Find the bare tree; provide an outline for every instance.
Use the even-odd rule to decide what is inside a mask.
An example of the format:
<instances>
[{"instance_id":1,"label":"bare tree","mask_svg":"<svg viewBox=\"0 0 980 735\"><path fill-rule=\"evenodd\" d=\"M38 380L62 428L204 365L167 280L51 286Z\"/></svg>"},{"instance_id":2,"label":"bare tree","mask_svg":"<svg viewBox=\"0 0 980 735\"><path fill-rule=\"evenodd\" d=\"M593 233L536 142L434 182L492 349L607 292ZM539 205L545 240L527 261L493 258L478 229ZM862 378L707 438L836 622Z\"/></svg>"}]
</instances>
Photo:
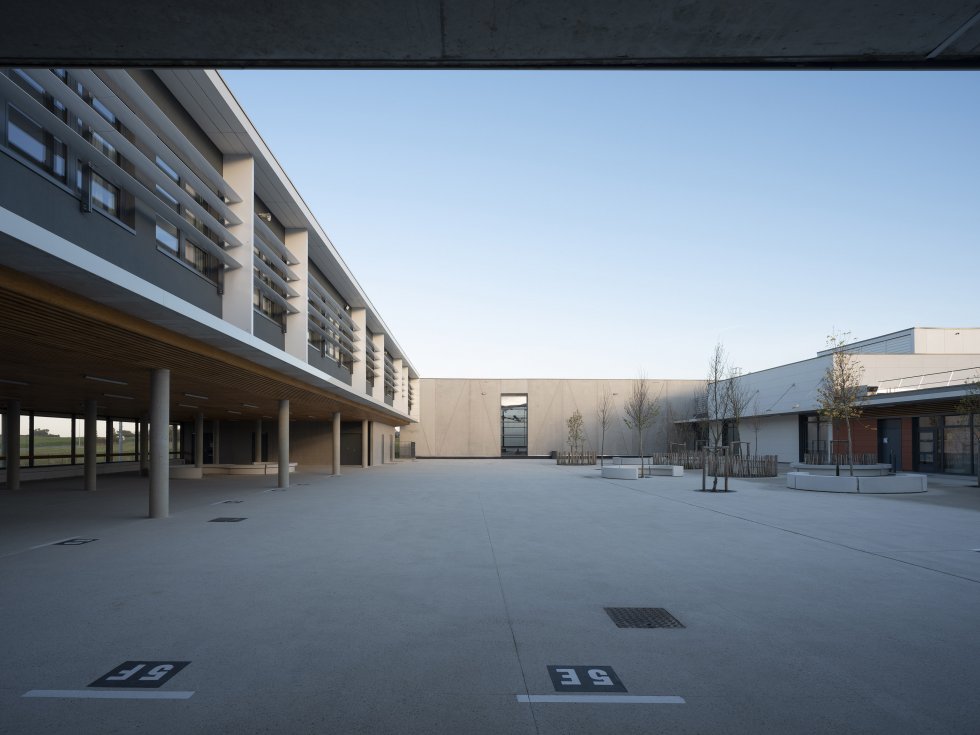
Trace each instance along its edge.
<instances>
[{"instance_id":1,"label":"bare tree","mask_svg":"<svg viewBox=\"0 0 980 735\"><path fill-rule=\"evenodd\" d=\"M957 410L962 413L974 415L972 420L973 434L973 445L975 449L974 460L974 467L977 473L977 486L980 487L980 373L976 373L973 383L968 384L967 393L957 404Z\"/></svg>"},{"instance_id":2,"label":"bare tree","mask_svg":"<svg viewBox=\"0 0 980 735\"><path fill-rule=\"evenodd\" d=\"M827 337L827 344L832 350L831 361L817 389L817 400L821 415L833 422L843 421L847 427L848 460L851 476L853 476L853 447L851 421L861 415L861 400L860 381L863 374L863 368L853 354L848 353L845 349L850 333L835 333Z\"/></svg>"},{"instance_id":3,"label":"bare tree","mask_svg":"<svg viewBox=\"0 0 980 735\"><path fill-rule=\"evenodd\" d=\"M731 372L726 352L722 343L718 341L714 348L709 361L705 390L705 402L707 417L708 437L709 447L716 456L722 445L724 434L724 425L727 418L730 404L729 400L727 379ZM718 473L719 462L715 461L714 466L712 492L717 491Z\"/></svg>"},{"instance_id":4,"label":"bare tree","mask_svg":"<svg viewBox=\"0 0 980 735\"><path fill-rule=\"evenodd\" d=\"M739 431L741 419L747 408L749 401L754 394L750 393L747 385L743 379L743 375L740 368L730 366L725 388L725 398L728 405L725 411L726 418L730 417L729 426L731 432L730 437L731 442L741 441Z\"/></svg>"},{"instance_id":5,"label":"bare tree","mask_svg":"<svg viewBox=\"0 0 980 735\"><path fill-rule=\"evenodd\" d=\"M613 404L612 395L607 385L603 384L601 391L597 397L595 410L597 423L600 433L600 466L603 466L604 448L605 435L612 422L614 409Z\"/></svg>"},{"instance_id":6,"label":"bare tree","mask_svg":"<svg viewBox=\"0 0 980 735\"><path fill-rule=\"evenodd\" d=\"M568 433L568 441L571 452L577 451L581 443L583 435L583 418L579 410L577 409L567 421Z\"/></svg>"},{"instance_id":7,"label":"bare tree","mask_svg":"<svg viewBox=\"0 0 980 735\"><path fill-rule=\"evenodd\" d=\"M640 476L643 477L643 432L653 423L660 411L660 398L651 398L649 382L642 371L637 378L633 380L630 393L624 405L624 422L631 431L636 431L638 442L638 451L640 459Z\"/></svg>"}]
</instances>

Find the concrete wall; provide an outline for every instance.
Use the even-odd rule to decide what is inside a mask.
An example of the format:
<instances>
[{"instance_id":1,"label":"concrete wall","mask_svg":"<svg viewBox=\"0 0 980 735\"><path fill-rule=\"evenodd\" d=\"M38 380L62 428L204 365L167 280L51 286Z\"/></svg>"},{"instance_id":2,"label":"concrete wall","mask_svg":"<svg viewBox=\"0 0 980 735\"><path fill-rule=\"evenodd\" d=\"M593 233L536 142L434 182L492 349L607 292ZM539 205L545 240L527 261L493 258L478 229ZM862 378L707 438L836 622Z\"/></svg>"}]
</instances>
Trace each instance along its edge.
<instances>
[{"instance_id":1,"label":"concrete wall","mask_svg":"<svg viewBox=\"0 0 980 735\"><path fill-rule=\"evenodd\" d=\"M741 421L740 434L741 440L751 442L751 450L752 454L777 455L780 462L794 462L799 460L799 419L797 415L783 415L770 417L760 417L757 428L753 419Z\"/></svg>"},{"instance_id":2,"label":"concrete wall","mask_svg":"<svg viewBox=\"0 0 980 735\"><path fill-rule=\"evenodd\" d=\"M586 449L599 452L601 437L594 409L604 387L610 392L613 404L613 415L606 433L604 450L606 454L631 454L636 452L635 435L628 430L623 421L623 406L632 385L632 380L494 379L420 379L419 398L421 409L419 423L402 428L402 441L415 441L418 457L495 457L501 454L500 397L504 394L528 394L528 453L534 457L567 448L567 420L577 409L583 416ZM700 381L650 380L651 396L661 398L662 409L658 418L644 436L644 451L666 450L669 419L687 418L691 413L693 394Z\"/></svg>"}]
</instances>

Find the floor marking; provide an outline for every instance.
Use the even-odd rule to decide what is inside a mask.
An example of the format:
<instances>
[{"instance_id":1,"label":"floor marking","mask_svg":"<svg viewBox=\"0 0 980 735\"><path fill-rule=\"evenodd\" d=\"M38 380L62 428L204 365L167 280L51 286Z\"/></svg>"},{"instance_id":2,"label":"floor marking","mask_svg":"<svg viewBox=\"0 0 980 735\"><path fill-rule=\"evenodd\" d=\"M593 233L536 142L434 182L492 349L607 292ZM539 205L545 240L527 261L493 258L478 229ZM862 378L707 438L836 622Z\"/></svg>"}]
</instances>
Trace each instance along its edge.
<instances>
[{"instance_id":1,"label":"floor marking","mask_svg":"<svg viewBox=\"0 0 980 735\"><path fill-rule=\"evenodd\" d=\"M601 704L682 704L686 703L682 697L676 696L611 695L598 694L592 695L573 695L569 694L539 695L518 694L516 697L518 702L527 703L578 703Z\"/></svg>"},{"instance_id":2,"label":"floor marking","mask_svg":"<svg viewBox=\"0 0 980 735\"><path fill-rule=\"evenodd\" d=\"M195 692L189 691L129 690L93 690L31 690L21 696L27 698L77 698L110 699L189 699Z\"/></svg>"}]
</instances>

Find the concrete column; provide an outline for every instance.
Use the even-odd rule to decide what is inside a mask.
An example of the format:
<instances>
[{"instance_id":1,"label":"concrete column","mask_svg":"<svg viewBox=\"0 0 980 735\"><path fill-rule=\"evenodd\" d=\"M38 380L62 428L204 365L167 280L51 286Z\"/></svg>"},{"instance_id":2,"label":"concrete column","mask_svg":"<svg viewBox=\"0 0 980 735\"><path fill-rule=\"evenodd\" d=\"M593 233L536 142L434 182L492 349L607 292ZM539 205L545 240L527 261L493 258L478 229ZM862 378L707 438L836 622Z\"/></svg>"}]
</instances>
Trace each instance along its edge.
<instances>
[{"instance_id":1,"label":"concrete column","mask_svg":"<svg viewBox=\"0 0 980 735\"><path fill-rule=\"evenodd\" d=\"M97 403L95 399L90 399L85 401L84 434L84 486L86 491L95 491L97 483Z\"/></svg>"},{"instance_id":2,"label":"concrete column","mask_svg":"<svg viewBox=\"0 0 980 735\"><path fill-rule=\"evenodd\" d=\"M362 420L362 468L367 468L369 465L369 420Z\"/></svg>"},{"instance_id":3,"label":"concrete column","mask_svg":"<svg viewBox=\"0 0 980 735\"><path fill-rule=\"evenodd\" d=\"M204 443L204 412L198 412L195 417L195 443L194 447L195 467L203 467Z\"/></svg>"},{"instance_id":4,"label":"concrete column","mask_svg":"<svg viewBox=\"0 0 980 735\"><path fill-rule=\"evenodd\" d=\"M375 350L375 357L376 363L374 387L373 385L372 396L376 401L384 403L384 366L385 334L374 334L372 340Z\"/></svg>"},{"instance_id":5,"label":"concrete column","mask_svg":"<svg viewBox=\"0 0 980 735\"><path fill-rule=\"evenodd\" d=\"M351 308L350 315L356 327L354 335L354 362L352 374L352 388L358 395L367 393L366 380L366 341L367 337L366 326L366 308Z\"/></svg>"},{"instance_id":6,"label":"concrete column","mask_svg":"<svg viewBox=\"0 0 980 735\"><path fill-rule=\"evenodd\" d=\"M279 401L278 420L278 487L286 489L289 485L289 399L283 399Z\"/></svg>"},{"instance_id":7,"label":"concrete column","mask_svg":"<svg viewBox=\"0 0 980 735\"><path fill-rule=\"evenodd\" d=\"M341 473L341 413L336 411L333 415L332 433L333 455L333 475L338 477Z\"/></svg>"},{"instance_id":8,"label":"concrete column","mask_svg":"<svg viewBox=\"0 0 980 735\"><path fill-rule=\"evenodd\" d=\"M170 371L166 369L154 369L151 376L150 439L149 518L167 518L169 514L169 435Z\"/></svg>"},{"instance_id":9,"label":"concrete column","mask_svg":"<svg viewBox=\"0 0 980 735\"><path fill-rule=\"evenodd\" d=\"M9 400L7 404L5 441L6 469L6 482L8 490L20 490L20 424L21 404L19 400Z\"/></svg>"},{"instance_id":10,"label":"concrete column","mask_svg":"<svg viewBox=\"0 0 980 735\"><path fill-rule=\"evenodd\" d=\"M139 467L141 476L147 476L149 471L149 422L145 416L140 420L139 429Z\"/></svg>"},{"instance_id":11,"label":"concrete column","mask_svg":"<svg viewBox=\"0 0 980 735\"><path fill-rule=\"evenodd\" d=\"M291 299L291 303L298 309L298 313L286 315L285 351L307 364L309 355L308 344L308 301L309 297L308 262L308 232L304 229L286 229L284 244L300 263L289 266L299 279L290 282L290 286L297 291L298 296Z\"/></svg>"},{"instance_id":12,"label":"concrete column","mask_svg":"<svg viewBox=\"0 0 980 735\"><path fill-rule=\"evenodd\" d=\"M262 419L260 418L256 420L255 427L254 450L254 456L257 463L262 461L262 430L263 426Z\"/></svg>"},{"instance_id":13,"label":"concrete column","mask_svg":"<svg viewBox=\"0 0 980 735\"><path fill-rule=\"evenodd\" d=\"M224 272L224 292L222 296L222 319L252 334L253 330L253 270L254 248L254 164L251 155L224 155L223 176L243 200L238 203L229 203L230 210L242 220L241 224L229 226L229 230L244 246L230 248L227 253L239 263L242 267Z\"/></svg>"},{"instance_id":14,"label":"concrete column","mask_svg":"<svg viewBox=\"0 0 980 735\"><path fill-rule=\"evenodd\" d=\"M212 421L212 433L213 435L212 446L213 464L220 464L220 422L217 418Z\"/></svg>"}]
</instances>

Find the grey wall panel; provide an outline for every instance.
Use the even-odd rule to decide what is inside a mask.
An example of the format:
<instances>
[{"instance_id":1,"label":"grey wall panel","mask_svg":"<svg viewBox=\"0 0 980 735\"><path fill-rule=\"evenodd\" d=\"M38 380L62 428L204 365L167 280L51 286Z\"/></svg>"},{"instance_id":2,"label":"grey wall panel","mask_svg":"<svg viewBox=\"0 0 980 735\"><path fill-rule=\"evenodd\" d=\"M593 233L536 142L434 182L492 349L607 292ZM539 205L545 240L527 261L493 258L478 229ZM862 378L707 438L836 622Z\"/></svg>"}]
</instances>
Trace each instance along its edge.
<instances>
[{"instance_id":1,"label":"grey wall panel","mask_svg":"<svg viewBox=\"0 0 980 735\"><path fill-rule=\"evenodd\" d=\"M285 335L280 326L262 314L256 311L253 316L253 328L255 336L272 345L280 349L284 349Z\"/></svg>"},{"instance_id":2,"label":"grey wall panel","mask_svg":"<svg viewBox=\"0 0 980 735\"><path fill-rule=\"evenodd\" d=\"M82 213L78 198L7 154L0 152L0 199L5 207L61 237L217 316L221 315L221 299L216 286L176 259L156 249L156 215L137 204L135 233L98 212Z\"/></svg>"},{"instance_id":3,"label":"grey wall panel","mask_svg":"<svg viewBox=\"0 0 980 735\"><path fill-rule=\"evenodd\" d=\"M310 365L342 381L348 385L352 385L352 374L343 367L338 365L336 360L325 356L321 356L320 351L312 346L308 346L308 361Z\"/></svg>"}]
</instances>

